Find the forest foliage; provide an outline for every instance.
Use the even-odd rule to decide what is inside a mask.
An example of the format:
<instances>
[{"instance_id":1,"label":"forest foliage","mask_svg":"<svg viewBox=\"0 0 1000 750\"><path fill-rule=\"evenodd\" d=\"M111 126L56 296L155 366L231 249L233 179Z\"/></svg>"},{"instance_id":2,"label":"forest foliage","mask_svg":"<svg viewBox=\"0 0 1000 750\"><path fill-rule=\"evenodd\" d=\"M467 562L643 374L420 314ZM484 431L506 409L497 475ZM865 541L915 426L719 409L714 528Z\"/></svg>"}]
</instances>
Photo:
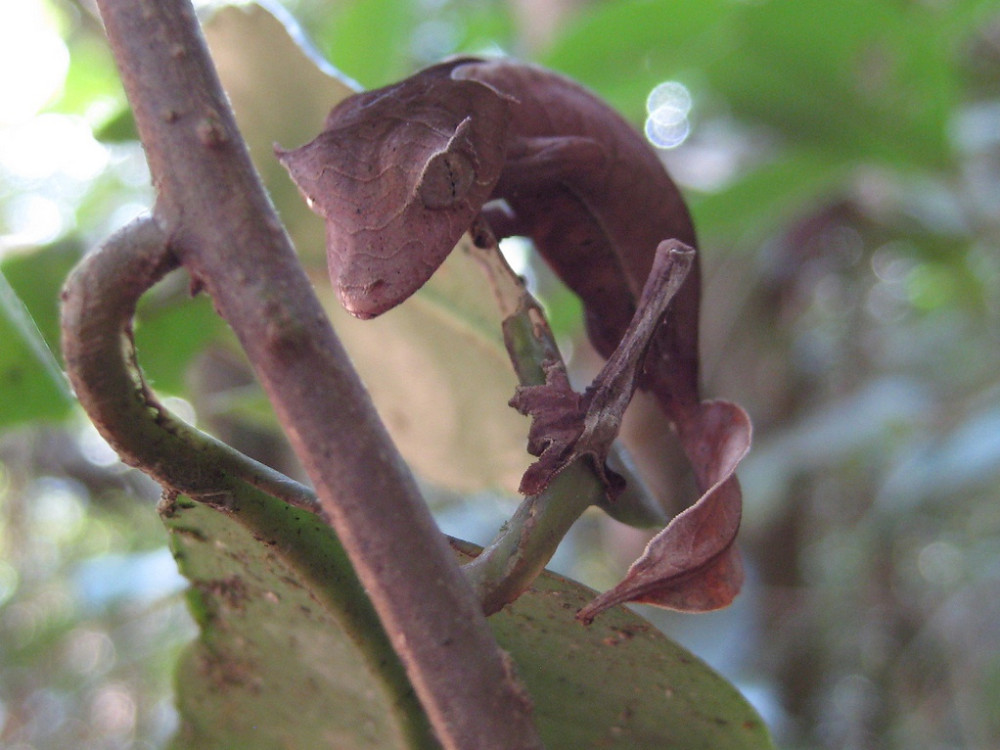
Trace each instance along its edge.
<instances>
[{"instance_id":1,"label":"forest foliage","mask_svg":"<svg viewBox=\"0 0 1000 750\"><path fill-rule=\"evenodd\" d=\"M662 154L692 206L706 269L703 347L705 392L743 403L755 423L755 447L740 473L746 506L741 542L751 581L732 610L708 616L649 615L671 636L710 662L751 696L785 747L988 747L1000 741L999 609L1000 349L1000 2L981 0L923 2L675 0L583 3L549 23L540 3L379 0L288 5L317 49L344 75L366 88L382 85L452 53L506 52L554 68L588 85L638 125L664 119L683 142ZM174 727L169 674L179 649L192 633L148 481L116 464L75 408L58 362L58 290L80 255L151 203L151 188L117 76L98 23L85 6L66 1L22 4L18 66L48 71L47 97L4 108L0 134L0 618L0 740L42 747L79 744L161 746ZM296 467L227 330L204 298L190 299L182 282L169 281L144 299L135 333L142 366L173 407L245 450L295 473ZM450 489L435 502L442 523L476 538L510 502L477 493L478 512L452 494L510 482L522 468L506 382L444 371L462 405L430 444L458 435L476 401L461 388L472 382L502 395L494 410L507 427L475 436L464 476L433 450L412 459ZM601 589L610 585L644 541L589 516L557 562L560 570ZM288 147L310 138L324 105L275 100L265 105ZM560 336L578 334L579 307L540 270L532 270ZM375 359L368 367L374 392L389 387L386 421L407 439L412 399L377 380L400 365ZM662 82L679 83L690 99L648 112L647 95ZM460 326L470 343L496 355L476 316L465 315ZM280 208L297 196L289 183L271 190ZM299 248L307 268L323 238L314 224L315 242ZM269 150L276 136L261 133L250 149ZM294 234L305 213L281 212ZM252 89L273 67L246 77ZM230 80L234 104L247 100ZM224 67L225 38L215 54Z\"/></svg>"}]
</instances>

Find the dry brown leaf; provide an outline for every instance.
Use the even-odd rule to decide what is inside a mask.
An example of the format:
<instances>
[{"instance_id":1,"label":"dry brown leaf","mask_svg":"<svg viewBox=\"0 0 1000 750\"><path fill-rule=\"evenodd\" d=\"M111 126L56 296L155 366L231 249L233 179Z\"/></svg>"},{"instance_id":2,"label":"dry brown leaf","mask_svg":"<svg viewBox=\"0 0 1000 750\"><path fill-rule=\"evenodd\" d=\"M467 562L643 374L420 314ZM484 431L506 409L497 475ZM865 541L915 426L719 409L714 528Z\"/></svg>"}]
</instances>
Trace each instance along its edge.
<instances>
[{"instance_id":1,"label":"dry brown leaf","mask_svg":"<svg viewBox=\"0 0 1000 750\"><path fill-rule=\"evenodd\" d=\"M578 618L588 621L608 607L628 601L643 602L685 611L708 611L727 606L739 591L744 577L739 553L734 544L741 520L741 493L735 470L749 450L752 432L749 418L739 406L725 401L708 401L700 403L689 420L679 430L685 450L694 468L702 495L698 501L677 516L650 541L642 555L631 567L621 583L592 602L579 613Z\"/></svg>"}]
</instances>

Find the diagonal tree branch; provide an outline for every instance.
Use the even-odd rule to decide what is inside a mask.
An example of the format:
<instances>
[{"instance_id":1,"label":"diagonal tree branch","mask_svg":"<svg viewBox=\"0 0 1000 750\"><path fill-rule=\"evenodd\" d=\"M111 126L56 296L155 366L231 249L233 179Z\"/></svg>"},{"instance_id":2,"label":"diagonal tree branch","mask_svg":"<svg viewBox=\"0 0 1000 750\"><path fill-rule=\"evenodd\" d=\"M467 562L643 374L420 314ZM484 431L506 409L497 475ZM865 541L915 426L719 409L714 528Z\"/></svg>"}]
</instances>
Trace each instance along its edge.
<instances>
[{"instance_id":1,"label":"diagonal tree branch","mask_svg":"<svg viewBox=\"0 0 1000 750\"><path fill-rule=\"evenodd\" d=\"M155 217L174 255L214 300L217 309L235 330L297 453L314 484L323 511L335 529L372 600L443 745L448 748L541 748L530 714L530 704L507 659L495 643L476 600L417 491L414 480L395 449L317 301L251 165L207 53L190 4L182 0L99 0L99 5L134 113L158 194Z\"/></svg>"}]
</instances>

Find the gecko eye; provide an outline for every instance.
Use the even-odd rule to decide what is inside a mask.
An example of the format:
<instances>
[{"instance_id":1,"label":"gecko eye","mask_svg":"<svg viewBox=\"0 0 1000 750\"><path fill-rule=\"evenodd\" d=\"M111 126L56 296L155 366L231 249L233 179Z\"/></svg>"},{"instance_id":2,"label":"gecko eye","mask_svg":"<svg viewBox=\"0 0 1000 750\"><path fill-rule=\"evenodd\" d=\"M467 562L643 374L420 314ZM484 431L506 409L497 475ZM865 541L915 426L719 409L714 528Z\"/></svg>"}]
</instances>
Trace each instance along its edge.
<instances>
[{"instance_id":1,"label":"gecko eye","mask_svg":"<svg viewBox=\"0 0 1000 750\"><path fill-rule=\"evenodd\" d=\"M446 150L436 153L428 160L420 177L416 190L424 206L430 209L440 209L447 208L462 200L468 193L474 183L475 169L473 162L463 152Z\"/></svg>"}]
</instances>

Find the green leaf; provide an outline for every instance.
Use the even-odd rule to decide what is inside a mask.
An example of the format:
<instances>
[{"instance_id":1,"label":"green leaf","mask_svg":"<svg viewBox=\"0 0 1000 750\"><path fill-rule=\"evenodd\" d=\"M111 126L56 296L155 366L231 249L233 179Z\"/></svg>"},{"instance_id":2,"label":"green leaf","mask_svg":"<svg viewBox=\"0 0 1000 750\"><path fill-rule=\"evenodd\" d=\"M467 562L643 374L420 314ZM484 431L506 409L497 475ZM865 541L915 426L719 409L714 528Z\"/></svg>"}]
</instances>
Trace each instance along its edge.
<instances>
[{"instance_id":1,"label":"green leaf","mask_svg":"<svg viewBox=\"0 0 1000 750\"><path fill-rule=\"evenodd\" d=\"M489 621L501 646L511 654L534 702L536 720L546 746L552 750L591 747L614 748L723 748L730 750L773 748L767 727L738 691L692 654L671 641L638 615L621 607L600 616L592 625L584 627L572 615L598 593L549 572L541 575L528 593Z\"/></svg>"},{"instance_id":2,"label":"green leaf","mask_svg":"<svg viewBox=\"0 0 1000 750\"><path fill-rule=\"evenodd\" d=\"M8 425L35 419L61 419L70 413L73 399L56 357L59 350L59 294L63 281L80 256L80 249L75 243L64 242L9 256L0 263L0 358L0 425Z\"/></svg>"},{"instance_id":3,"label":"green leaf","mask_svg":"<svg viewBox=\"0 0 1000 750\"><path fill-rule=\"evenodd\" d=\"M324 47L334 64L368 89L385 85L408 73L411 34L417 20L415 4L406 0L353 0L342 11L331 16L324 41Z\"/></svg>"},{"instance_id":4,"label":"green leaf","mask_svg":"<svg viewBox=\"0 0 1000 750\"><path fill-rule=\"evenodd\" d=\"M186 750L301 748L432 748L428 726L375 614L332 532L316 517L249 489L244 495L231 497L225 514L182 497L160 509L179 568L191 583L187 601L202 632L177 664L177 698L182 723L173 747Z\"/></svg>"},{"instance_id":5,"label":"green leaf","mask_svg":"<svg viewBox=\"0 0 1000 750\"><path fill-rule=\"evenodd\" d=\"M597 4L567 29L541 58L541 62L587 83L634 122L641 121L646 94L660 81L680 78L705 102L708 94L720 95L735 117L768 125L794 145L826 150L831 157L853 159L862 156L920 168L940 166L948 156L947 128L949 112L957 97L958 83L948 57L968 32L970 22L958 23L951 17L951 9L881 0L801 0L796 2L735 3L722 0L678 0L668 3L645 0Z\"/></svg>"},{"instance_id":6,"label":"green leaf","mask_svg":"<svg viewBox=\"0 0 1000 750\"><path fill-rule=\"evenodd\" d=\"M516 34L515 24L510 12L509 4L505 2L490 2L465 4L448 9L449 15L445 23L453 24L457 33L455 52L474 55L482 54L484 50L496 49L498 45L507 47Z\"/></svg>"},{"instance_id":7,"label":"green leaf","mask_svg":"<svg viewBox=\"0 0 1000 750\"><path fill-rule=\"evenodd\" d=\"M214 748L405 748L408 735L422 748L427 728L416 709L412 694L399 680L398 664L331 531L316 518L264 496L230 498L225 513L182 499L162 510L181 570L191 581L190 603L203 632L178 665L177 686L182 725L174 747L195 750ZM573 615L595 592L557 576L545 573L523 598L489 620L500 643L512 656L534 704L537 725L550 750L587 747L620 748L657 747L750 749L773 747L761 719L733 687L630 610L619 608L585 628ZM473 548L461 545L466 560Z\"/></svg>"},{"instance_id":8,"label":"green leaf","mask_svg":"<svg viewBox=\"0 0 1000 750\"><path fill-rule=\"evenodd\" d=\"M0 350L0 392L4 396L0 400L0 426L8 426L26 421L42 419L61 419L68 414L73 402L69 388L52 353L27 309L1 271L0 273L0 341L4 342Z\"/></svg>"},{"instance_id":9,"label":"green leaf","mask_svg":"<svg viewBox=\"0 0 1000 750\"><path fill-rule=\"evenodd\" d=\"M0 262L0 270L33 322L33 326L51 352L58 352L60 339L59 298L61 288L70 271L82 255L82 249L76 241L65 241L42 247L26 252L9 255Z\"/></svg>"},{"instance_id":10,"label":"green leaf","mask_svg":"<svg viewBox=\"0 0 1000 750\"><path fill-rule=\"evenodd\" d=\"M954 87L947 62L948 48L939 32L942 27L940 16L927 6L868 0L801 0L742 5L729 21L726 39L720 41L727 53L708 61L707 73L713 89L723 94L737 116L766 123L797 145L808 144L838 157L854 158L863 154L897 164L938 166L947 155L946 118Z\"/></svg>"},{"instance_id":11,"label":"green leaf","mask_svg":"<svg viewBox=\"0 0 1000 750\"><path fill-rule=\"evenodd\" d=\"M134 328L136 344L143 367L152 382L164 392L178 393L183 391L184 377L191 362L209 342L220 340L229 329L214 311L207 296L190 300L182 279L178 277L164 282L141 301ZM59 296L62 285L82 253L76 242L62 242L33 251L6 258L0 266L0 270L6 277L26 316L20 337L39 336L41 340L32 345L36 351L44 351L53 368L58 368L55 362L60 360ZM44 402L57 415L62 414L57 401L49 399ZM29 409L28 402L18 405L21 410ZM13 357L13 351L5 351L4 356Z\"/></svg>"},{"instance_id":12,"label":"green leaf","mask_svg":"<svg viewBox=\"0 0 1000 750\"><path fill-rule=\"evenodd\" d=\"M184 378L192 361L211 342L220 340L228 334L229 330L225 323L215 312L210 299L206 295L190 300L185 293L175 293L165 300L156 300L155 291L140 303L134 328L135 345L143 369L151 384L159 390L170 393L184 392Z\"/></svg>"},{"instance_id":13,"label":"green leaf","mask_svg":"<svg viewBox=\"0 0 1000 750\"><path fill-rule=\"evenodd\" d=\"M541 63L585 83L631 120L637 122L644 118L646 97L656 84L702 67L708 55L719 49L718 39L727 18L732 14L733 3L722 0L677 0L667 3L650 0L629 0L622 2L596 4L565 31L540 58Z\"/></svg>"},{"instance_id":14,"label":"green leaf","mask_svg":"<svg viewBox=\"0 0 1000 750\"><path fill-rule=\"evenodd\" d=\"M98 140L105 143L120 143L138 140L138 133L132 111L126 106L122 106L95 129L94 137Z\"/></svg>"}]
</instances>

